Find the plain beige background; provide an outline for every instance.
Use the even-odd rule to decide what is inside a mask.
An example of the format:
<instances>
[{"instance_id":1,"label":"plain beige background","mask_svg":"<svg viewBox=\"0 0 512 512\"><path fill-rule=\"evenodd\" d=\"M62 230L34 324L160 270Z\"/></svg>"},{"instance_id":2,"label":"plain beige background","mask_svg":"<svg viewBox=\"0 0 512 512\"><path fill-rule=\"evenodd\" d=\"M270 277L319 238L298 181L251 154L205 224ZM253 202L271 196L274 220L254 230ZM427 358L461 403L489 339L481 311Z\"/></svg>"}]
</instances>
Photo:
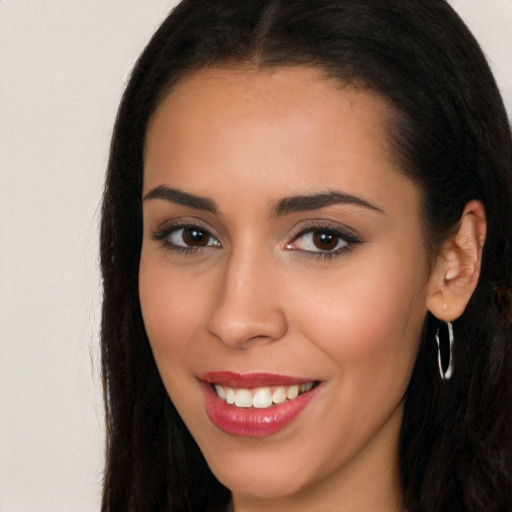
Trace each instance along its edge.
<instances>
[{"instance_id":1,"label":"plain beige background","mask_svg":"<svg viewBox=\"0 0 512 512\"><path fill-rule=\"evenodd\" d=\"M99 511L103 458L103 411L99 373L98 334L100 303L100 280L97 265L97 241L98 211L113 119L128 74L142 47L176 1L164 0L0 0L0 512ZM455 0L451 1L478 37L490 60L504 94L509 115L512 111L512 0Z\"/></svg>"}]
</instances>

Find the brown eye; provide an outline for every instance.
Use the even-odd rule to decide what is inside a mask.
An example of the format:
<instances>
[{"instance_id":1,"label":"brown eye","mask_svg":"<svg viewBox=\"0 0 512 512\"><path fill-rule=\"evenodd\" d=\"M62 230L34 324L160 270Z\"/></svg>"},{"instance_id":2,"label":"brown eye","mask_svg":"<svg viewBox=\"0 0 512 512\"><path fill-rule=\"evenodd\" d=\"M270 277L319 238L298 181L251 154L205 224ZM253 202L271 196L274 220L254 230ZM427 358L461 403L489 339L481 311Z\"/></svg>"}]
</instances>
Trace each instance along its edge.
<instances>
[{"instance_id":1,"label":"brown eye","mask_svg":"<svg viewBox=\"0 0 512 512\"><path fill-rule=\"evenodd\" d=\"M349 249L352 245L361 242L353 235L326 228L316 228L305 230L295 238L292 242L287 245L287 249L298 250L309 253L313 253L318 255L327 254L335 255Z\"/></svg>"},{"instance_id":2,"label":"brown eye","mask_svg":"<svg viewBox=\"0 0 512 512\"><path fill-rule=\"evenodd\" d=\"M168 228L158 235L157 238L162 240L166 240L166 244L171 248L187 250L200 249L206 247L220 247L220 242L207 230L199 226L186 226L182 227Z\"/></svg>"},{"instance_id":3,"label":"brown eye","mask_svg":"<svg viewBox=\"0 0 512 512\"><path fill-rule=\"evenodd\" d=\"M322 251L330 251L334 250L337 246L339 241L339 237L335 234L327 232L319 232L321 231L313 233L312 241L316 248Z\"/></svg>"},{"instance_id":4,"label":"brown eye","mask_svg":"<svg viewBox=\"0 0 512 512\"><path fill-rule=\"evenodd\" d=\"M200 228L194 227L182 229L182 238L185 245L190 246L202 247L208 245L209 235L205 231Z\"/></svg>"}]
</instances>

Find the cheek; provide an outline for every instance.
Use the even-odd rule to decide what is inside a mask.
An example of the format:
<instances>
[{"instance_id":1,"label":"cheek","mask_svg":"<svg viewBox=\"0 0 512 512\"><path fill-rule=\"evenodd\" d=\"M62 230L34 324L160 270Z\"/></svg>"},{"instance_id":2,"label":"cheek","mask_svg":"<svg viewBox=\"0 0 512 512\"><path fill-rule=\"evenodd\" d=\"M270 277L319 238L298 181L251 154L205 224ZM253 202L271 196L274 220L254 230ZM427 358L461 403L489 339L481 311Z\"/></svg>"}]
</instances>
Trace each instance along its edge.
<instances>
[{"instance_id":1,"label":"cheek","mask_svg":"<svg viewBox=\"0 0 512 512\"><path fill-rule=\"evenodd\" d=\"M187 272L173 271L165 260L160 261L156 258L146 259L142 256L139 273L139 290L142 316L155 361L163 383L176 408L192 430L198 430L197 417L190 414L190 403L201 403L200 390L190 386L189 370L194 352L190 348L198 330L198 319L204 316L201 300L205 295L199 288L198 284L201 280L188 277Z\"/></svg>"},{"instance_id":2,"label":"cheek","mask_svg":"<svg viewBox=\"0 0 512 512\"><path fill-rule=\"evenodd\" d=\"M403 367L402 378L409 376L416 354L426 310L423 298L423 270L417 268L417 260L412 254L404 254L404 258L397 258L396 251L390 250L388 258L384 247L375 258L373 254L358 257L357 263L354 253L354 264L347 265L347 271L341 269L335 277L324 283L320 281L306 282L302 293L294 292L294 296L311 297L307 302L296 301L296 318L305 337L311 340L339 365L348 368L351 375L356 375L356 369L365 369L357 377L365 377L371 370L375 378L379 375L391 378L398 368Z\"/></svg>"},{"instance_id":3,"label":"cheek","mask_svg":"<svg viewBox=\"0 0 512 512\"><path fill-rule=\"evenodd\" d=\"M172 374L165 369L172 365L174 371L180 372L187 354L187 349L198 327L198 319L204 316L201 298L205 297L204 288L204 282L199 278L191 278L186 271L173 270L166 261L155 258L145 258L143 250L139 272L139 291L142 314L146 330L154 356L161 372ZM165 368L161 365L165 360Z\"/></svg>"}]
</instances>

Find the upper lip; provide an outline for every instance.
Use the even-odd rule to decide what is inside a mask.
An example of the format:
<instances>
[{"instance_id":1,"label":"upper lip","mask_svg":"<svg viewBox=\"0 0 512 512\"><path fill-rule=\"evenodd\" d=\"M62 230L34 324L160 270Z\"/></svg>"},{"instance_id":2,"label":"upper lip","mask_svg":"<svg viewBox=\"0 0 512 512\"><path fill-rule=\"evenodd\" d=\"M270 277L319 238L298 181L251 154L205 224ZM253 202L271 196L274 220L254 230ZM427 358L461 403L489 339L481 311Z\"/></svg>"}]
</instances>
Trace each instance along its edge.
<instances>
[{"instance_id":1,"label":"upper lip","mask_svg":"<svg viewBox=\"0 0 512 512\"><path fill-rule=\"evenodd\" d=\"M223 385L238 388L268 387L273 386L288 386L310 382L314 382L314 379L305 378L281 375L277 374L259 372L242 374L229 371L211 371L201 374L200 379L211 384Z\"/></svg>"}]
</instances>

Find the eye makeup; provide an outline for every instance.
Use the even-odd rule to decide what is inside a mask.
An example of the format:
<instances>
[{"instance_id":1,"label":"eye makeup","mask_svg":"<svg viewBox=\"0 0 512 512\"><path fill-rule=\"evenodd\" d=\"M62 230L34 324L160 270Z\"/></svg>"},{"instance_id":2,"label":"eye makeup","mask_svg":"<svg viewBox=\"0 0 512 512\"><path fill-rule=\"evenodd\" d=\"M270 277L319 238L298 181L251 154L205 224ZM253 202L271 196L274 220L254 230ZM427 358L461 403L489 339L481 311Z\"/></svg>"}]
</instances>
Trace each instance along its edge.
<instances>
[{"instance_id":1,"label":"eye makeup","mask_svg":"<svg viewBox=\"0 0 512 512\"><path fill-rule=\"evenodd\" d=\"M353 250L355 245L363 243L363 241L353 233L334 224L328 222L314 221L303 224L290 237L291 241L285 245L285 250L299 251L313 257L326 259L336 257ZM199 222L194 220L174 223L164 225L152 233L152 239L161 242L164 248L175 252L189 254L212 248L222 248L222 243L211 232Z\"/></svg>"}]
</instances>

